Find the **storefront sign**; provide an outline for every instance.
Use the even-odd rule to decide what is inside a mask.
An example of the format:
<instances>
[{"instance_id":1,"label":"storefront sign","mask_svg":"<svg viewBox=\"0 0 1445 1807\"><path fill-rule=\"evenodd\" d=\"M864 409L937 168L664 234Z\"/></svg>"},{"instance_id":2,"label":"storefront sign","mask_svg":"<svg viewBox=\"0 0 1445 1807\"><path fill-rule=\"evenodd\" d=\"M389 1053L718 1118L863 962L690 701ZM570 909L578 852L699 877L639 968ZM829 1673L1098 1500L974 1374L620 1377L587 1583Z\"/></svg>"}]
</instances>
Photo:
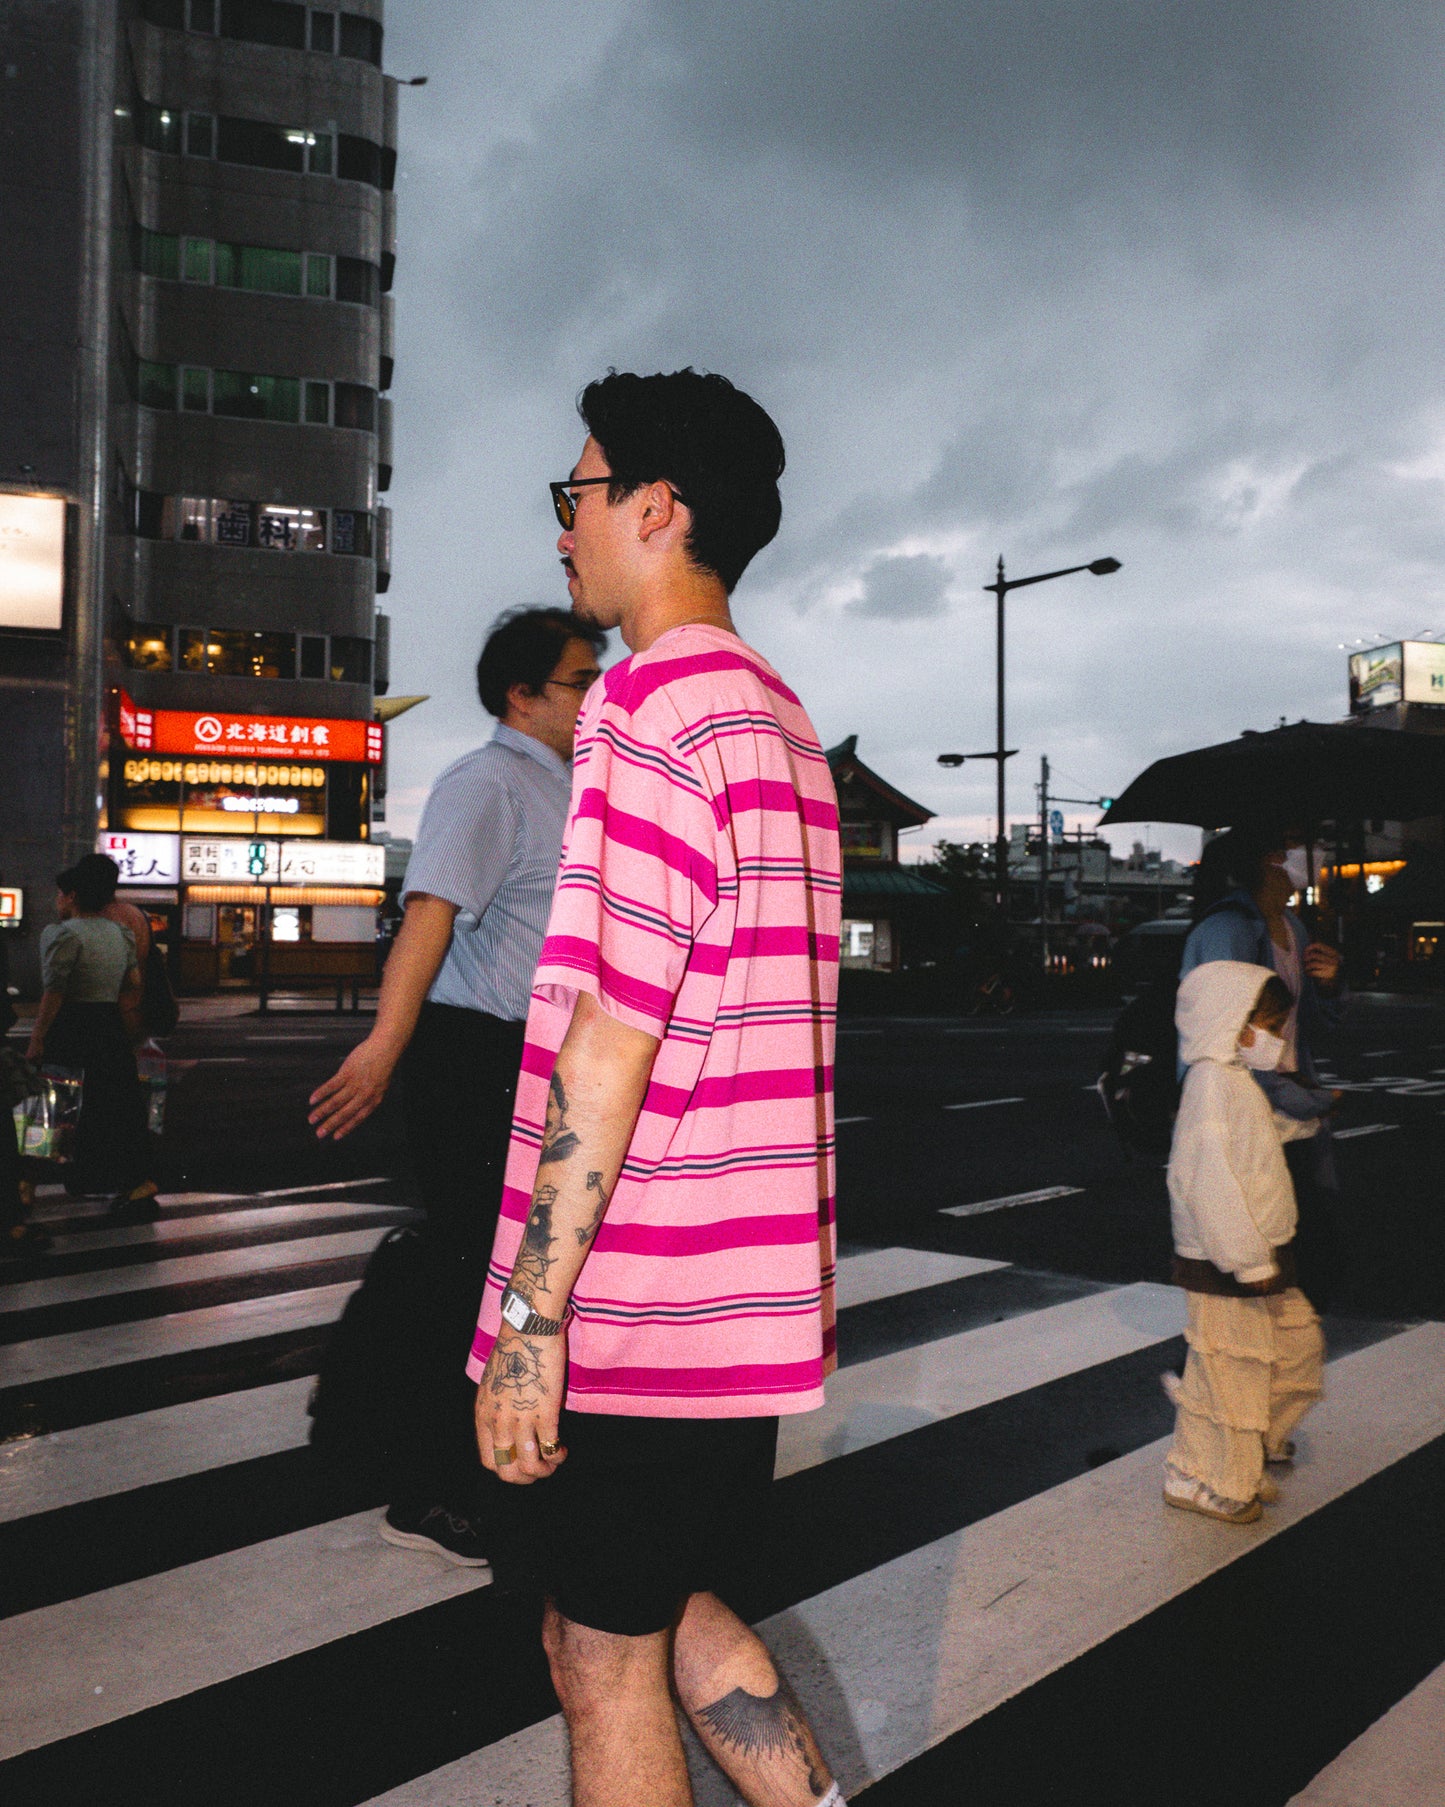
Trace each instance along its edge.
<instances>
[{"instance_id":1,"label":"storefront sign","mask_svg":"<svg viewBox=\"0 0 1445 1807\"><path fill-rule=\"evenodd\" d=\"M8 928L18 926L23 916L23 891L17 887L0 887L0 928Z\"/></svg>"},{"instance_id":2,"label":"storefront sign","mask_svg":"<svg viewBox=\"0 0 1445 1807\"><path fill-rule=\"evenodd\" d=\"M285 884L312 885L356 885L379 886L385 883L385 849L381 844L304 840L282 842L280 852L280 883Z\"/></svg>"},{"instance_id":3,"label":"storefront sign","mask_svg":"<svg viewBox=\"0 0 1445 1807\"><path fill-rule=\"evenodd\" d=\"M1409 704L1445 705L1445 645L1435 642L1413 641L1404 644L1404 701Z\"/></svg>"},{"instance_id":4,"label":"storefront sign","mask_svg":"<svg viewBox=\"0 0 1445 1807\"><path fill-rule=\"evenodd\" d=\"M0 627L36 631L58 631L63 623L65 503L62 497L0 494Z\"/></svg>"},{"instance_id":5,"label":"storefront sign","mask_svg":"<svg viewBox=\"0 0 1445 1807\"><path fill-rule=\"evenodd\" d=\"M316 761L376 764L382 762L384 731L380 723L334 719L244 716L219 713L161 710L149 712L130 706L127 722L129 699L121 692L119 718L122 737L134 750L193 756L302 759Z\"/></svg>"},{"instance_id":6,"label":"storefront sign","mask_svg":"<svg viewBox=\"0 0 1445 1807\"><path fill-rule=\"evenodd\" d=\"M120 868L119 884L145 884L166 885L178 883L180 875L180 849L178 835L162 833L122 833L102 832L97 838L97 851L115 860Z\"/></svg>"},{"instance_id":7,"label":"storefront sign","mask_svg":"<svg viewBox=\"0 0 1445 1807\"><path fill-rule=\"evenodd\" d=\"M201 839L184 838L181 843L181 866L183 880L194 883L257 883L276 882L279 876L281 842L268 839L213 838Z\"/></svg>"}]
</instances>

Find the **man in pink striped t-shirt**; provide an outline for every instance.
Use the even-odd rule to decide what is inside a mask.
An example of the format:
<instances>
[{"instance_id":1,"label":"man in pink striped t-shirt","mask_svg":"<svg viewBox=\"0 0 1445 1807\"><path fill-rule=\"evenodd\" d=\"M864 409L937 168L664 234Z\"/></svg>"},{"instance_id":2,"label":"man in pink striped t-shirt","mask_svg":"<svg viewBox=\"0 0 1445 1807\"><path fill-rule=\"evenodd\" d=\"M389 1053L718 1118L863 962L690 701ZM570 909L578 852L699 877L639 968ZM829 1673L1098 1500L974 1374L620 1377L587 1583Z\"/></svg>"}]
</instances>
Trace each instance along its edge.
<instances>
[{"instance_id":1,"label":"man in pink striped t-shirt","mask_svg":"<svg viewBox=\"0 0 1445 1807\"><path fill-rule=\"evenodd\" d=\"M692 1800L670 1692L746 1800L802 1807L841 1801L798 1704L761 1643L719 1595L748 1599L758 1565L775 1566L764 1523L780 1414L816 1408L833 1361L833 1053L841 883L835 794L818 739L797 697L733 629L727 599L749 558L777 532L783 445L769 416L722 378L685 371L666 376L612 375L586 389L579 407L590 431L571 479L552 485L573 611L591 626L619 626L632 654L593 690L579 724L572 799L558 889L534 986L499 1228L471 1361L482 1461L506 1480L539 1482L527 1540L549 1596L543 1634L571 1736L576 1800L664 1806Z\"/></svg>"}]
</instances>

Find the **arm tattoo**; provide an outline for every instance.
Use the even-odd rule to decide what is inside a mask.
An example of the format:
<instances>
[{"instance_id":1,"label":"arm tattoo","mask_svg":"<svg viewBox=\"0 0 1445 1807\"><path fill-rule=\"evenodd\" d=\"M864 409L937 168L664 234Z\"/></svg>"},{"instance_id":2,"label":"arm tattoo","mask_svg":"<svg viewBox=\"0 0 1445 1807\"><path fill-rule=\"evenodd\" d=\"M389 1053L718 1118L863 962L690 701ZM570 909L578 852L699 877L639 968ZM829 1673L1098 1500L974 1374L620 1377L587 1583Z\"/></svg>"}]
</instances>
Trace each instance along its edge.
<instances>
[{"instance_id":1,"label":"arm tattoo","mask_svg":"<svg viewBox=\"0 0 1445 1807\"><path fill-rule=\"evenodd\" d=\"M575 1153L579 1145L579 1138L567 1125L566 1117L568 1102L562 1077L554 1070L550 1083L543 1138L538 1164L565 1161Z\"/></svg>"},{"instance_id":2,"label":"arm tattoo","mask_svg":"<svg viewBox=\"0 0 1445 1807\"><path fill-rule=\"evenodd\" d=\"M557 1187L545 1185L537 1189L514 1266L512 1281L515 1290L530 1300L534 1292L548 1293L546 1274L556 1259L548 1253L557 1240L552 1233L552 1213L557 1195Z\"/></svg>"},{"instance_id":3,"label":"arm tattoo","mask_svg":"<svg viewBox=\"0 0 1445 1807\"><path fill-rule=\"evenodd\" d=\"M494 1397L510 1396L510 1402L516 1411L534 1410L548 1391L540 1374L540 1346L521 1337L509 1337L495 1345L489 1357L483 1379Z\"/></svg>"},{"instance_id":4,"label":"arm tattoo","mask_svg":"<svg viewBox=\"0 0 1445 1807\"><path fill-rule=\"evenodd\" d=\"M579 1245L586 1246L595 1236L601 1224L611 1197L602 1184L603 1173L591 1170L587 1176L586 1190L597 1194L598 1199L591 1222L587 1226L575 1228L574 1233Z\"/></svg>"},{"instance_id":5,"label":"arm tattoo","mask_svg":"<svg viewBox=\"0 0 1445 1807\"><path fill-rule=\"evenodd\" d=\"M740 1687L698 1711L697 1718L715 1740L758 1764L795 1757L806 1768L808 1787L816 1799L822 1797L829 1785L828 1773L817 1756L798 1701L786 1681L780 1676L777 1691L770 1697L756 1697Z\"/></svg>"}]
</instances>

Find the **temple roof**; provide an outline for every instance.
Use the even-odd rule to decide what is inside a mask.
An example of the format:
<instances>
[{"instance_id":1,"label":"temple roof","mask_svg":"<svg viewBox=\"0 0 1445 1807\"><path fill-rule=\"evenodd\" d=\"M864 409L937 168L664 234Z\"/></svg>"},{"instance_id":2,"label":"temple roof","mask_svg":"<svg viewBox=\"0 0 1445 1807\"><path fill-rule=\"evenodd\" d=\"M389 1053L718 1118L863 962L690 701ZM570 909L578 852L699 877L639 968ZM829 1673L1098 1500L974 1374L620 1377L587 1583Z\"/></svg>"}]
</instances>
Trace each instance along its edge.
<instances>
[{"instance_id":1,"label":"temple roof","mask_svg":"<svg viewBox=\"0 0 1445 1807\"><path fill-rule=\"evenodd\" d=\"M857 755L857 735L853 734L825 753L836 784L840 787L851 782L856 782L875 795L894 819L906 825L921 825L933 819L934 813L901 792L863 762Z\"/></svg>"}]
</instances>

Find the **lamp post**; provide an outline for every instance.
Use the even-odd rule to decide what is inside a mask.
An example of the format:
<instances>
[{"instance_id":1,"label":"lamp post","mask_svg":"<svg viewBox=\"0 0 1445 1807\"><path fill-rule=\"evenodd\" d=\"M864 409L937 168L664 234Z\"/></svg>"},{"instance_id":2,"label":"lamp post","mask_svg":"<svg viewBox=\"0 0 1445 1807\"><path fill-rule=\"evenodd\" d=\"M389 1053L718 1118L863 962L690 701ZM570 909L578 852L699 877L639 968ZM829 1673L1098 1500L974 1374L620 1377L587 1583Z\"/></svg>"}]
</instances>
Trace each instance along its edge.
<instances>
[{"instance_id":1,"label":"lamp post","mask_svg":"<svg viewBox=\"0 0 1445 1807\"><path fill-rule=\"evenodd\" d=\"M1006 807L1006 759L1012 755L1005 743L1005 602L1009 591L1084 571L1097 576L1113 574L1122 568L1120 561L1111 557L1102 557L1086 563L1019 578L1006 578L1004 559L999 555L995 582L981 587L996 598L996 746L994 752L971 755L941 755L938 762L953 766L970 757L994 759L996 766L996 825L995 861L996 905L1002 925L1006 925L1008 908L1008 849Z\"/></svg>"}]
</instances>

